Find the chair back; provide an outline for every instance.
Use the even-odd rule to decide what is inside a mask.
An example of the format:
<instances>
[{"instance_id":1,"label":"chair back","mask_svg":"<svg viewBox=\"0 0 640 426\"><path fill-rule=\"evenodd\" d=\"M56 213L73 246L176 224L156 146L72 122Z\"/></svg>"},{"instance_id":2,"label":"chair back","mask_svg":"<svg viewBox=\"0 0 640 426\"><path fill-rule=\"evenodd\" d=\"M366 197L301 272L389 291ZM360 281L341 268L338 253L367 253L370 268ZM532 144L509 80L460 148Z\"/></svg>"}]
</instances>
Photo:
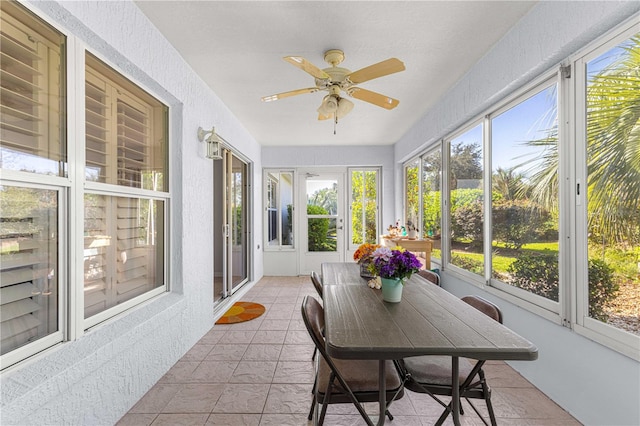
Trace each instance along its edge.
<instances>
[{"instance_id":1,"label":"chair back","mask_svg":"<svg viewBox=\"0 0 640 426\"><path fill-rule=\"evenodd\" d=\"M312 282L316 290L322 299L323 295L322 283L318 275L315 271L312 271L310 275L311 279Z\"/></svg>"},{"instance_id":2,"label":"chair back","mask_svg":"<svg viewBox=\"0 0 640 426\"><path fill-rule=\"evenodd\" d=\"M305 296L302 303L301 311L304 323L312 339L314 344L321 352L324 357L324 348L325 344L322 332L324 328L324 310L318 301L313 296Z\"/></svg>"},{"instance_id":3,"label":"chair back","mask_svg":"<svg viewBox=\"0 0 640 426\"><path fill-rule=\"evenodd\" d=\"M436 273L430 270L418 270L417 274L428 281L439 286L440 284L440 276Z\"/></svg>"},{"instance_id":4,"label":"chair back","mask_svg":"<svg viewBox=\"0 0 640 426\"><path fill-rule=\"evenodd\" d=\"M464 296L461 300L472 306L483 313L501 324L503 323L503 318L501 310L494 304L485 299L474 295L469 296Z\"/></svg>"}]
</instances>

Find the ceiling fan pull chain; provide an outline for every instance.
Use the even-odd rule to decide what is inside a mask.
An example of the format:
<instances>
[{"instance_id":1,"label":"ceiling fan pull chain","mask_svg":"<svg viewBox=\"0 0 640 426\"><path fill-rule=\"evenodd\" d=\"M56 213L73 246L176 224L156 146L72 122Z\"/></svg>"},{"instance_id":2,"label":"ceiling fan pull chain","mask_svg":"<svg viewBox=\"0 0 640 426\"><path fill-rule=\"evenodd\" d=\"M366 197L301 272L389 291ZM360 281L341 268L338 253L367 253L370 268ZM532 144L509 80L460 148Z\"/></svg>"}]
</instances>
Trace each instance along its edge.
<instances>
[{"instance_id":1,"label":"ceiling fan pull chain","mask_svg":"<svg viewBox=\"0 0 640 426\"><path fill-rule=\"evenodd\" d=\"M337 113L334 118L334 135L336 135L336 129L338 121Z\"/></svg>"}]
</instances>

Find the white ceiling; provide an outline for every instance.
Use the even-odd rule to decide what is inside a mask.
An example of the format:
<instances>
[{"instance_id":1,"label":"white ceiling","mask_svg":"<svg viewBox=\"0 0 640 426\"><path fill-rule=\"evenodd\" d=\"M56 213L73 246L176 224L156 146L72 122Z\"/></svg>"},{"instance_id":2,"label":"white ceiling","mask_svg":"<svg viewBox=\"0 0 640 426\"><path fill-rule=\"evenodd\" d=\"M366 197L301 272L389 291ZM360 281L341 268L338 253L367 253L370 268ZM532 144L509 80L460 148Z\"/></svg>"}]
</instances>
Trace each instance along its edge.
<instances>
[{"instance_id":1,"label":"white ceiling","mask_svg":"<svg viewBox=\"0 0 640 426\"><path fill-rule=\"evenodd\" d=\"M513 26L536 3L520 1L189 1L143 1L135 2L191 66L231 110L259 143L266 146L281 145L378 145L393 144ZM341 66L354 71L392 57L400 59L407 66L405 71L362 83L358 86L401 100L394 110L387 110L356 99L350 99L356 105L351 113L338 122L336 136L332 120L318 121L316 110L326 92L311 93L265 103L260 100L262 96L314 86L314 78L281 59L290 55L302 56L320 68L328 67L323 58L324 51L337 48L344 51L345 59Z\"/></svg>"}]
</instances>

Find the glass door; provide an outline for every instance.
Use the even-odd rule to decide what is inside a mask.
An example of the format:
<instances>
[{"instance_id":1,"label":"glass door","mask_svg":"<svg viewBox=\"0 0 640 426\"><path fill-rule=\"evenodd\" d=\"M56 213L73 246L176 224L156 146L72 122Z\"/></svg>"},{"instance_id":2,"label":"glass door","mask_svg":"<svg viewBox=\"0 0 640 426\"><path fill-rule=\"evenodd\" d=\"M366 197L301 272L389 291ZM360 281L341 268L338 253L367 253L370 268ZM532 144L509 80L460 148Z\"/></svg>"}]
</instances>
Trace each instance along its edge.
<instances>
[{"instance_id":1,"label":"glass door","mask_svg":"<svg viewBox=\"0 0 640 426\"><path fill-rule=\"evenodd\" d=\"M249 164L227 149L223 149L223 160L214 162L214 301L218 301L231 295L242 285L248 281L249 259L249 212L248 199L249 177Z\"/></svg>"},{"instance_id":2,"label":"glass door","mask_svg":"<svg viewBox=\"0 0 640 426\"><path fill-rule=\"evenodd\" d=\"M344 236L343 191L344 173L308 173L301 175L305 183L299 187L304 191L302 205L306 205L301 223L302 229L302 238L301 269L300 273L307 274L313 271L319 271L322 262L343 262L345 258L344 251Z\"/></svg>"}]
</instances>

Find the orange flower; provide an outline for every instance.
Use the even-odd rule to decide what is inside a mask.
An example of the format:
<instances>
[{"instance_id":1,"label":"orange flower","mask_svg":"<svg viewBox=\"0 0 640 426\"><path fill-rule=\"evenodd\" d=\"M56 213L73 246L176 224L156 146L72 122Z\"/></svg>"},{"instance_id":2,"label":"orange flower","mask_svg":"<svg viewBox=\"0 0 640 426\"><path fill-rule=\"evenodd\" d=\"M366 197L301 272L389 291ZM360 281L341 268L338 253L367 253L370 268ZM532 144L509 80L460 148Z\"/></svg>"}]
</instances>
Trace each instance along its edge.
<instances>
[{"instance_id":1,"label":"orange flower","mask_svg":"<svg viewBox=\"0 0 640 426\"><path fill-rule=\"evenodd\" d=\"M373 252L377 249L382 247L378 244L365 243L360 245L353 255L353 259L357 262L364 258L370 257Z\"/></svg>"}]
</instances>

